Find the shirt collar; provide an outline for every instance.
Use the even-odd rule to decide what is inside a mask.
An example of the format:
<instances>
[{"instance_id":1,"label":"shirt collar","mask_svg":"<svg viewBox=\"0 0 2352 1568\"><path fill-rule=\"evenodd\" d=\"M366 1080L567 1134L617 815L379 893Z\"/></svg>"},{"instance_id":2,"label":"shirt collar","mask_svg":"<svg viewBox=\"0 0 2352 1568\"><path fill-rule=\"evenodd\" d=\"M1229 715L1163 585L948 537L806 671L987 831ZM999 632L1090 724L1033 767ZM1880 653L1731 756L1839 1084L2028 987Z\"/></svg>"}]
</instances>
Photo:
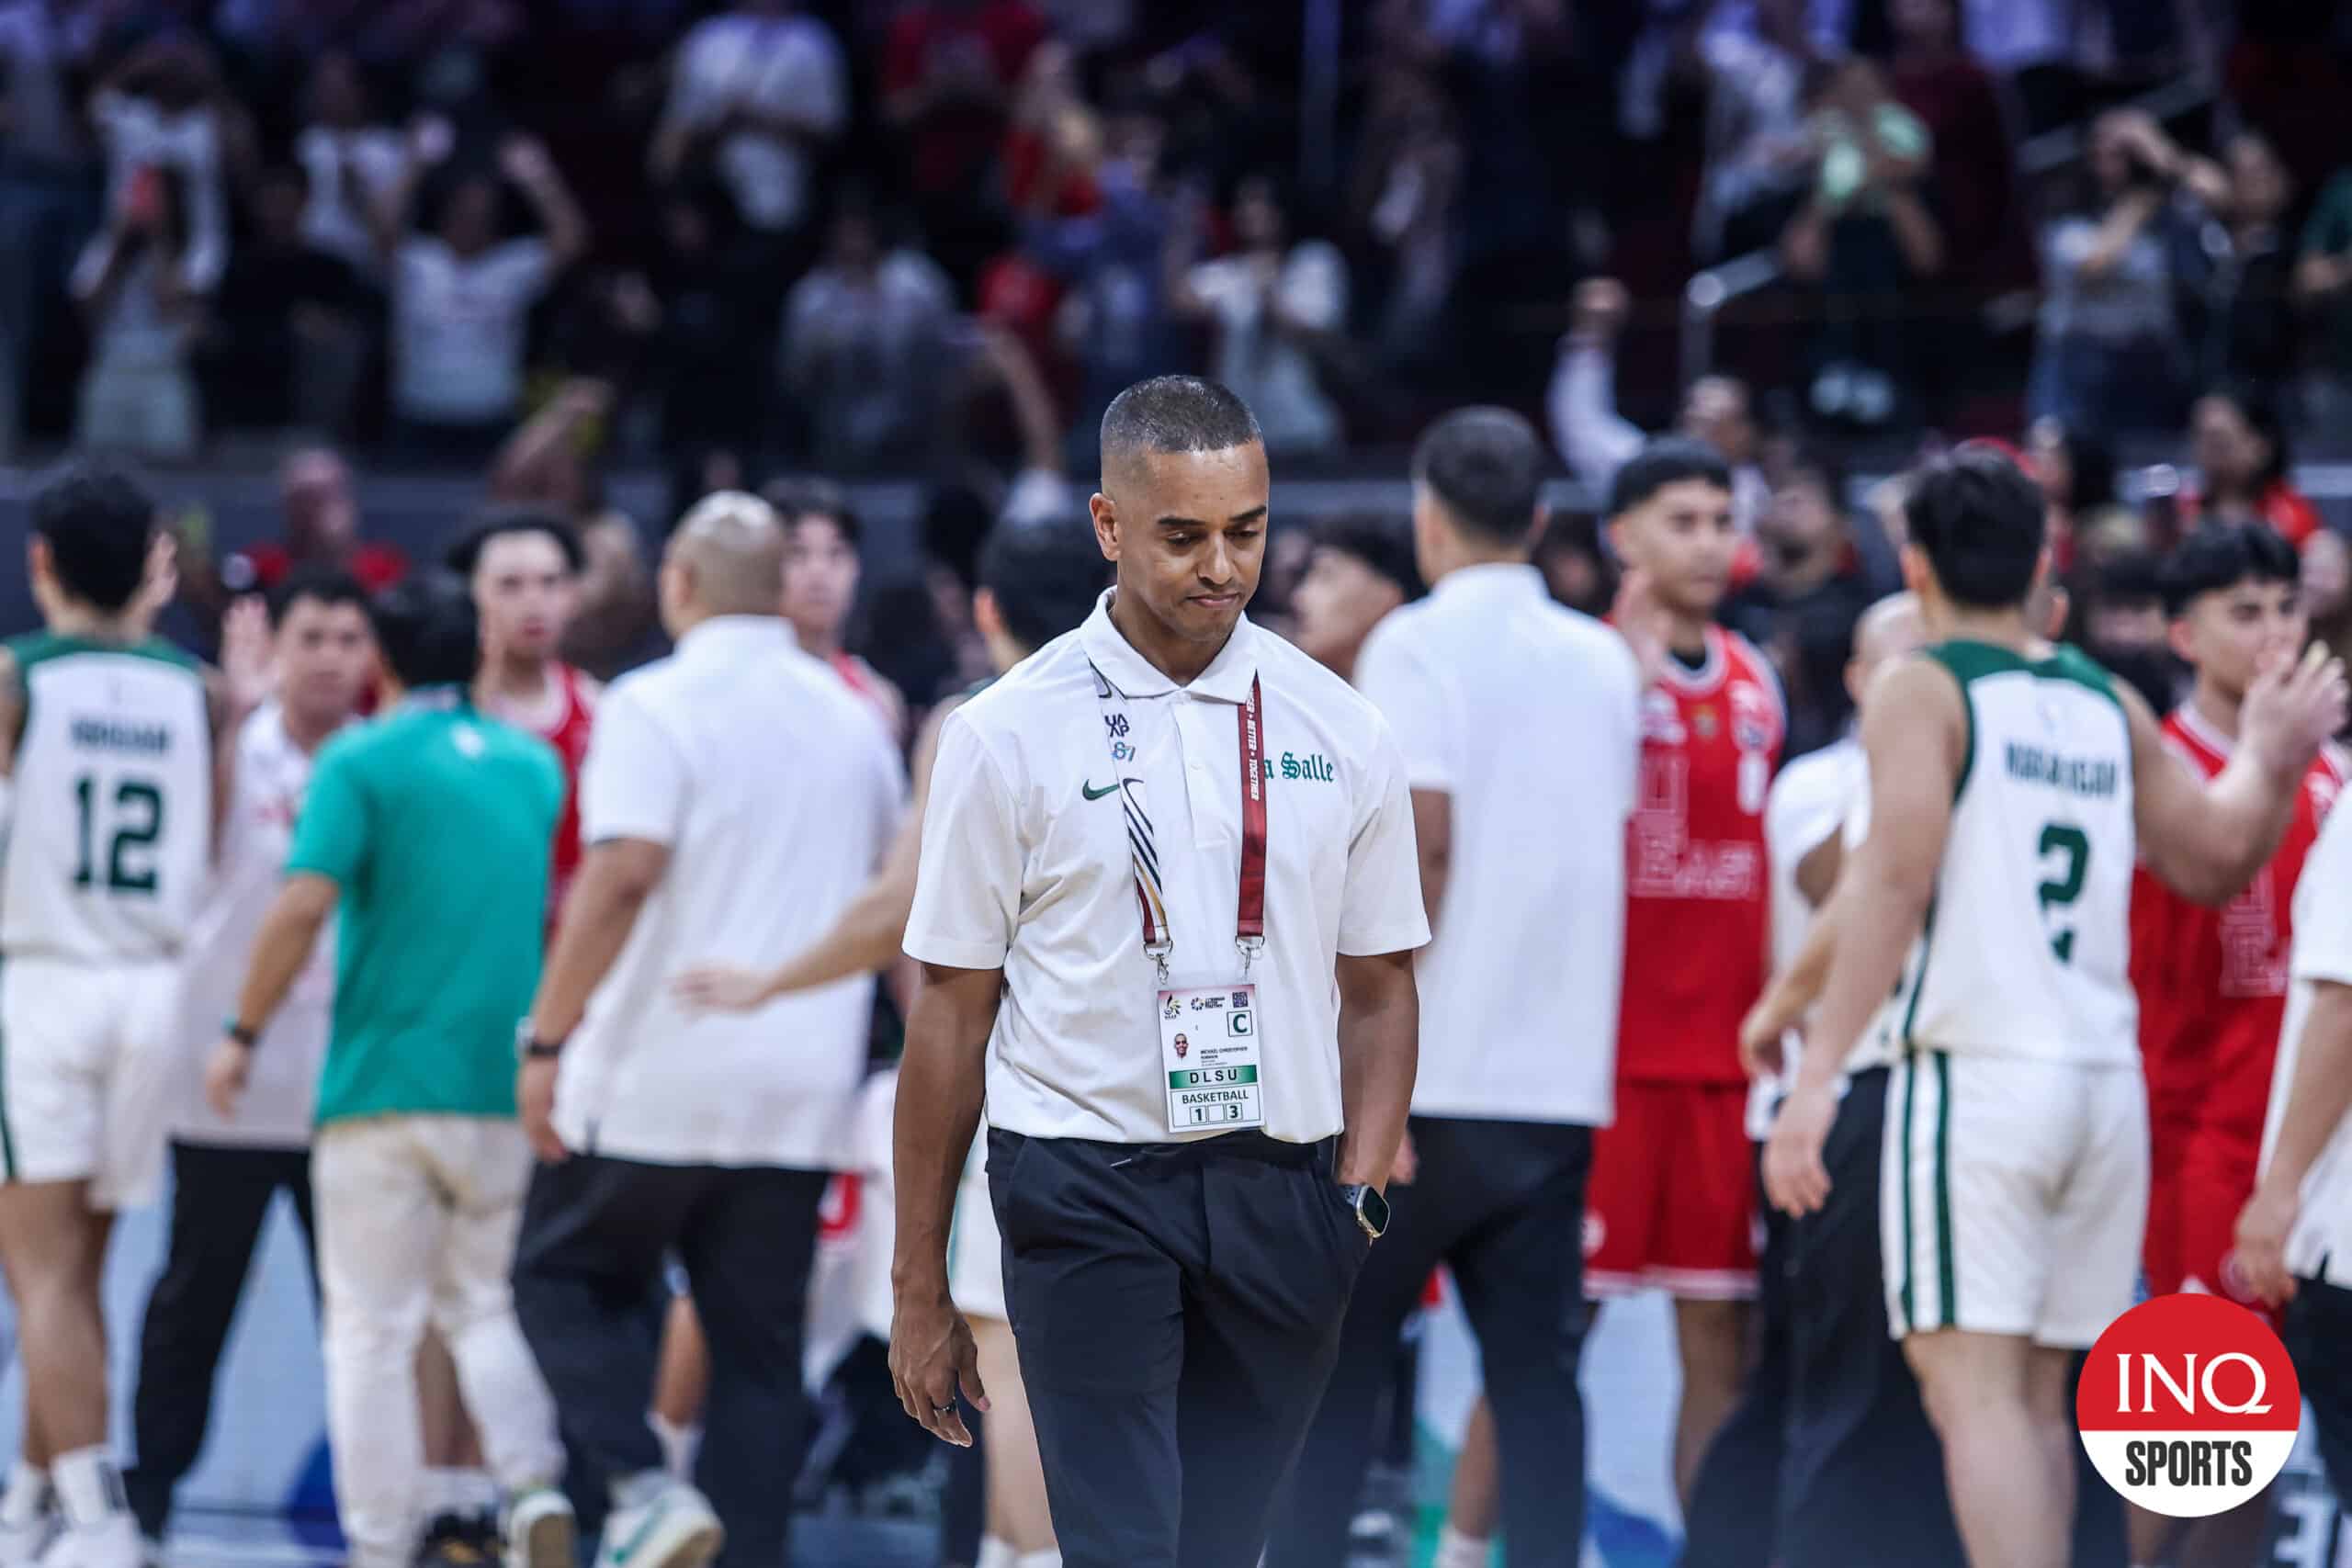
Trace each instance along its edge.
<instances>
[{"instance_id":1,"label":"shirt collar","mask_svg":"<svg viewBox=\"0 0 2352 1568\"><path fill-rule=\"evenodd\" d=\"M1522 561L1489 561L1459 568L1446 574L1430 587L1432 597L1458 597L1475 594L1503 596L1548 597L1548 589L1538 568Z\"/></svg>"},{"instance_id":2,"label":"shirt collar","mask_svg":"<svg viewBox=\"0 0 2352 1568\"><path fill-rule=\"evenodd\" d=\"M1180 688L1174 681L1142 657L1111 621L1109 610L1115 591L1107 589L1080 630L1080 645L1096 670L1127 698L1163 696ZM1238 618L1226 644L1209 666L1184 688L1195 694L1238 705L1246 702L1258 671L1255 627L1245 615Z\"/></svg>"},{"instance_id":3,"label":"shirt collar","mask_svg":"<svg viewBox=\"0 0 2352 1568\"><path fill-rule=\"evenodd\" d=\"M798 649L797 637L788 623L779 615L726 615L711 616L693 626L677 640L676 649L681 655L691 653L695 657L770 651L779 648Z\"/></svg>"}]
</instances>

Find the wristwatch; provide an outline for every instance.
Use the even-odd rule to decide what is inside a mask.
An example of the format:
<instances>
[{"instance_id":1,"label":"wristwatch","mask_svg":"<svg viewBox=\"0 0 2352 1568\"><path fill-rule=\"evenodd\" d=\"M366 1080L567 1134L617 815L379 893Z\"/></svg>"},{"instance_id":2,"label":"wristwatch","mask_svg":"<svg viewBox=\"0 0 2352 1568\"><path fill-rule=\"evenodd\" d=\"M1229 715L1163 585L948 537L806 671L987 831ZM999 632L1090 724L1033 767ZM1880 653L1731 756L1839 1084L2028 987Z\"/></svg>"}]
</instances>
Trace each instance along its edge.
<instances>
[{"instance_id":1,"label":"wristwatch","mask_svg":"<svg viewBox=\"0 0 2352 1568\"><path fill-rule=\"evenodd\" d=\"M257 1027L243 1023L232 1014L223 1020L223 1032L226 1037L239 1045L251 1050L255 1044L260 1032Z\"/></svg>"},{"instance_id":2,"label":"wristwatch","mask_svg":"<svg viewBox=\"0 0 2352 1568\"><path fill-rule=\"evenodd\" d=\"M1383 1194L1370 1184L1346 1184L1340 1189L1358 1223L1369 1237L1375 1241L1383 1235L1390 1222L1390 1207Z\"/></svg>"},{"instance_id":3,"label":"wristwatch","mask_svg":"<svg viewBox=\"0 0 2352 1568\"><path fill-rule=\"evenodd\" d=\"M518 1060L526 1061L555 1059L560 1054L564 1042L543 1042L536 1037L529 1016L526 1016L517 1022L515 1032L515 1043Z\"/></svg>"}]
</instances>

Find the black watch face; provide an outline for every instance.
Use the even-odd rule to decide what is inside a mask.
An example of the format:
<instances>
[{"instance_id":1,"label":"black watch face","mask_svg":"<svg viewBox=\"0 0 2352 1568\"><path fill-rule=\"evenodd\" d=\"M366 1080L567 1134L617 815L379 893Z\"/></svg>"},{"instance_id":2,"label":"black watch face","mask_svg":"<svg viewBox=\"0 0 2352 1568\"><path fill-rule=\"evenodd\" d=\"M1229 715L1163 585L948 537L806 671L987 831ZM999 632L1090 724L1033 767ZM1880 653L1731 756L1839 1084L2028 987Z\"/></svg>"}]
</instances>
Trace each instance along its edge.
<instances>
[{"instance_id":1,"label":"black watch face","mask_svg":"<svg viewBox=\"0 0 2352 1568\"><path fill-rule=\"evenodd\" d=\"M1390 1206L1383 1194L1376 1189L1367 1186L1361 1190L1359 1207L1360 1213L1375 1237L1385 1234L1390 1220Z\"/></svg>"}]
</instances>

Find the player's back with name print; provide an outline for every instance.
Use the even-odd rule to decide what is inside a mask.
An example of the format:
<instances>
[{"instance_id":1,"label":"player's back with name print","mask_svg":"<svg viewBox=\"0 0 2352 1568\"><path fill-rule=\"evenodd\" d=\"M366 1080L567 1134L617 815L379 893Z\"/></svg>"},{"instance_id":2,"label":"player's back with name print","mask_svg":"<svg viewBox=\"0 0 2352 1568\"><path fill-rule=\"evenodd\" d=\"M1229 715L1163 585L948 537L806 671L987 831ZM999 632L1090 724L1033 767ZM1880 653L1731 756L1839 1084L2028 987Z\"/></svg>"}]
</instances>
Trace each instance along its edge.
<instances>
[{"instance_id":1,"label":"player's back with name print","mask_svg":"<svg viewBox=\"0 0 2352 1568\"><path fill-rule=\"evenodd\" d=\"M125 648L43 635L10 641L23 701L23 727L16 748L7 854L0 886L0 953L98 964L170 959L183 944L205 879L212 818L210 717L202 676L192 658L157 640Z\"/></svg>"},{"instance_id":2,"label":"player's back with name print","mask_svg":"<svg viewBox=\"0 0 2352 1568\"><path fill-rule=\"evenodd\" d=\"M1928 650L1959 682L1967 708L1968 745L1933 899L1889 1013L1894 1043L2095 1066L2130 1066L2137 1062L2137 1003L2128 979L2131 891L2136 852L2129 724L2107 672L2071 648L2031 658L1993 645L1953 641Z\"/></svg>"}]
</instances>

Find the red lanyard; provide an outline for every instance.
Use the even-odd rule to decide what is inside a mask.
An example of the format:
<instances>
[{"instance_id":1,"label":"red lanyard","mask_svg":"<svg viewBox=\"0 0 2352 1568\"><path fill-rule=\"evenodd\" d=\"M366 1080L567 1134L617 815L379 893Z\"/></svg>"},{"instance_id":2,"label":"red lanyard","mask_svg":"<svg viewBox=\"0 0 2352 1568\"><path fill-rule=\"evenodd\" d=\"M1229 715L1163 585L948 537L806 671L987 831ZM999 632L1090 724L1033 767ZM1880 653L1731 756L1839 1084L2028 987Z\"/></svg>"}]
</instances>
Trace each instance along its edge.
<instances>
[{"instance_id":1,"label":"red lanyard","mask_svg":"<svg viewBox=\"0 0 2352 1568\"><path fill-rule=\"evenodd\" d=\"M1125 771L1139 761L1139 750L1132 741L1123 697L1097 669L1094 672L1125 818L1145 953L1155 961L1162 985L1168 978L1168 956L1174 946L1161 883L1159 847L1146 800L1142 778ZM1237 708L1241 788L1241 846L1235 942L1241 955L1244 976L1263 945L1268 825L1261 688L1254 674L1248 701Z\"/></svg>"}]
</instances>

